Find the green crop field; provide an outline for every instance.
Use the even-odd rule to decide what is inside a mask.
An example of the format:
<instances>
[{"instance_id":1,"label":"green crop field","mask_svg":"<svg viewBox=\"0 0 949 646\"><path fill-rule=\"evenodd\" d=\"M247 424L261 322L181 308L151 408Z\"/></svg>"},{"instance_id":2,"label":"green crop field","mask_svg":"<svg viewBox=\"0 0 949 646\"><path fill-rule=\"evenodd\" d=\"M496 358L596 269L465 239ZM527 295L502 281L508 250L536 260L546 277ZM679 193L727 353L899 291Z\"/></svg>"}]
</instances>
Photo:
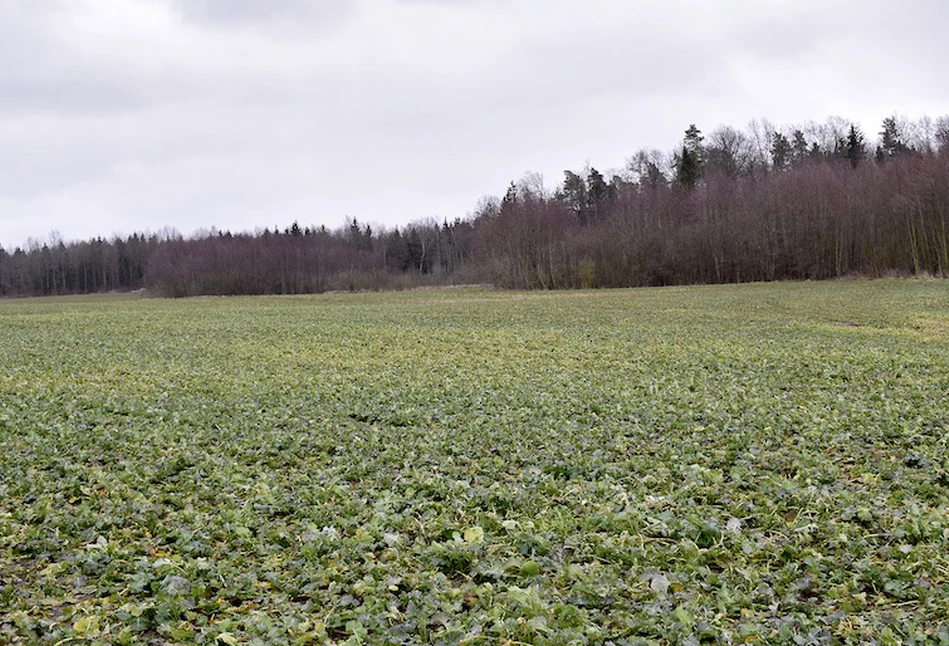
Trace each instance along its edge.
<instances>
[{"instance_id":1,"label":"green crop field","mask_svg":"<svg viewBox=\"0 0 949 646\"><path fill-rule=\"evenodd\" d=\"M119 296L0 301L0 644L450 644L949 643L949 283L892 280L549 293L504 293L472 288L305 297L205 298L175 301Z\"/></svg>"}]
</instances>

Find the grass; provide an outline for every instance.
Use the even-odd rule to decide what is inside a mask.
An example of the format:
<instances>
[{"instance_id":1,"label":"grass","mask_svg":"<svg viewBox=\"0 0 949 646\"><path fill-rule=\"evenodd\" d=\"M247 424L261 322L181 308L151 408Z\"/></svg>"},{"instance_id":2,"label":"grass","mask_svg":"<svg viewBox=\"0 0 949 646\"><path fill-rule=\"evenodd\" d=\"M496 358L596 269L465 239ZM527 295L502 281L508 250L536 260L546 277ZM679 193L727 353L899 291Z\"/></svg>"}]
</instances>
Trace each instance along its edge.
<instances>
[{"instance_id":1,"label":"grass","mask_svg":"<svg viewBox=\"0 0 949 646\"><path fill-rule=\"evenodd\" d=\"M949 643L949 285L939 281L850 281L838 282L524 294L465 289L309 297L160 299L116 298L0 301L0 642L19 644L345 644Z\"/></svg>"}]
</instances>

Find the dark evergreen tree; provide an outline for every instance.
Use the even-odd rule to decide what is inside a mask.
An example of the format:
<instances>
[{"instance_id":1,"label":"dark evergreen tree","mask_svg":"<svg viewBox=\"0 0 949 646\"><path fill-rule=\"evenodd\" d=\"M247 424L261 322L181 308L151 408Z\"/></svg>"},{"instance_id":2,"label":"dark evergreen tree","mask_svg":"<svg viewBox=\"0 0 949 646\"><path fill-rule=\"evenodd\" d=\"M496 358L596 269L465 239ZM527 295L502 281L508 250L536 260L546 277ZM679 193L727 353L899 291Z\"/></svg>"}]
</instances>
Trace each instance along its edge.
<instances>
[{"instance_id":1,"label":"dark evergreen tree","mask_svg":"<svg viewBox=\"0 0 949 646\"><path fill-rule=\"evenodd\" d=\"M804 134L800 129L796 129L792 134L791 147L792 145L792 159L795 164L803 161L808 158L809 152L809 147Z\"/></svg>"},{"instance_id":2,"label":"dark evergreen tree","mask_svg":"<svg viewBox=\"0 0 949 646\"><path fill-rule=\"evenodd\" d=\"M391 270L402 273L407 271L413 267L413 261L411 257L407 239L403 236L397 227L387 237L384 250L385 254L385 266Z\"/></svg>"},{"instance_id":3,"label":"dark evergreen tree","mask_svg":"<svg viewBox=\"0 0 949 646\"><path fill-rule=\"evenodd\" d=\"M349 237L350 241L358 244L362 238L362 229L356 218L352 218L349 227Z\"/></svg>"},{"instance_id":4,"label":"dark evergreen tree","mask_svg":"<svg viewBox=\"0 0 949 646\"><path fill-rule=\"evenodd\" d=\"M676 156L676 180L678 184L687 188L692 188L698 183L701 173L701 165L697 154L689 149L687 146L683 145L681 153Z\"/></svg>"},{"instance_id":5,"label":"dark evergreen tree","mask_svg":"<svg viewBox=\"0 0 949 646\"><path fill-rule=\"evenodd\" d=\"M590 220L598 220L607 213L610 194L610 189L602 174L596 169L591 167L588 174L587 181L587 207Z\"/></svg>"},{"instance_id":6,"label":"dark evergreen tree","mask_svg":"<svg viewBox=\"0 0 949 646\"><path fill-rule=\"evenodd\" d=\"M694 123L686 130L681 153L676 156L676 180L682 187L691 188L697 184L701 177L703 162L702 146L703 136Z\"/></svg>"},{"instance_id":7,"label":"dark evergreen tree","mask_svg":"<svg viewBox=\"0 0 949 646\"><path fill-rule=\"evenodd\" d=\"M881 141L877 149L877 160L881 162L892 158L909 150L902 138L896 118L892 116L884 119L880 133Z\"/></svg>"},{"instance_id":8,"label":"dark evergreen tree","mask_svg":"<svg viewBox=\"0 0 949 646\"><path fill-rule=\"evenodd\" d=\"M791 143L786 136L778 132L774 132L771 152L773 169L777 171L784 170L790 163L792 158L793 152Z\"/></svg>"},{"instance_id":9,"label":"dark evergreen tree","mask_svg":"<svg viewBox=\"0 0 949 646\"><path fill-rule=\"evenodd\" d=\"M649 161L646 165L646 170L644 178L644 183L652 189L657 189L666 186L668 181L662 170L655 162Z\"/></svg>"},{"instance_id":10,"label":"dark evergreen tree","mask_svg":"<svg viewBox=\"0 0 949 646\"><path fill-rule=\"evenodd\" d=\"M701 132L695 124L690 124L689 128L685 131L684 144L689 150L698 155L700 163L702 160L701 152L704 138Z\"/></svg>"},{"instance_id":11,"label":"dark evergreen tree","mask_svg":"<svg viewBox=\"0 0 949 646\"><path fill-rule=\"evenodd\" d=\"M501 202L501 207L500 211L501 215L505 215L509 214L515 210L518 202L518 192L516 184L512 181L509 186Z\"/></svg>"},{"instance_id":12,"label":"dark evergreen tree","mask_svg":"<svg viewBox=\"0 0 949 646\"><path fill-rule=\"evenodd\" d=\"M577 218L583 224L587 223L589 219L588 201L586 184L581 176L569 170L564 170L564 181L560 193L561 200L566 206Z\"/></svg>"},{"instance_id":13,"label":"dark evergreen tree","mask_svg":"<svg viewBox=\"0 0 949 646\"><path fill-rule=\"evenodd\" d=\"M851 124L844 148L845 152L845 156L849 161L852 168L856 168L866 155L866 150L863 133L857 128L855 124Z\"/></svg>"}]
</instances>

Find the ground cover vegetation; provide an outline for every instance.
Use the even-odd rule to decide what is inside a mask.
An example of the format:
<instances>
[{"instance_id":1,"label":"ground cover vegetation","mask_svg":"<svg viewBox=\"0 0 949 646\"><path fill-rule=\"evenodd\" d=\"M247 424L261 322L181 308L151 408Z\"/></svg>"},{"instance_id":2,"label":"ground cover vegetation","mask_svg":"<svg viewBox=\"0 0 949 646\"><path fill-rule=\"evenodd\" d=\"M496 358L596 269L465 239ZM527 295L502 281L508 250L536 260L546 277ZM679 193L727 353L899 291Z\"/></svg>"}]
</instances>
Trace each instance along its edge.
<instances>
[{"instance_id":1,"label":"ground cover vegetation","mask_svg":"<svg viewBox=\"0 0 949 646\"><path fill-rule=\"evenodd\" d=\"M668 643L949 644L949 290L945 282L889 280L537 292L446 289L383 293L161 300L123 296L6 300L0 310L0 642L17 644L663 644Z\"/></svg>"},{"instance_id":2,"label":"ground cover vegetation","mask_svg":"<svg viewBox=\"0 0 949 646\"><path fill-rule=\"evenodd\" d=\"M949 269L949 118L909 120L895 116L885 119L874 141L844 118L784 127L754 121L744 130L723 126L706 133L691 125L674 153L640 149L621 170L602 172L592 167L564 173L563 182L549 188L541 177L532 174L511 185L501 198L487 197L465 218L428 218L388 230L351 219L340 230L295 223L252 232L206 231L186 238L174 230L84 241L36 240L7 252L0 247L0 296L68 294L142 289L166 296L213 294L286 294L473 283L528 289L661 285L831 278L850 275L945 275ZM325 219L328 214L301 214L301 220Z\"/></svg>"}]
</instances>

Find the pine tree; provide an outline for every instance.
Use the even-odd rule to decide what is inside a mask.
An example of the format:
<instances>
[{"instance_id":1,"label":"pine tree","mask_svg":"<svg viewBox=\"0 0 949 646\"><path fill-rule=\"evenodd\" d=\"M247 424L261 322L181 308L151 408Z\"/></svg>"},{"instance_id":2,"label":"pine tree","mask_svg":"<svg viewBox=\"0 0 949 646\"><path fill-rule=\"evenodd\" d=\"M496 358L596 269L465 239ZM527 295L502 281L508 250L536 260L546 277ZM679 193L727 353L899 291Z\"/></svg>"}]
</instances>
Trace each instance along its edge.
<instances>
[{"instance_id":1,"label":"pine tree","mask_svg":"<svg viewBox=\"0 0 949 646\"><path fill-rule=\"evenodd\" d=\"M589 218L587 191L586 184L581 176L569 170L564 170L564 180L561 192L561 199L567 207L578 219L581 223L585 224Z\"/></svg>"},{"instance_id":2,"label":"pine tree","mask_svg":"<svg viewBox=\"0 0 949 646\"><path fill-rule=\"evenodd\" d=\"M601 173L591 166L587 179L587 197L588 209L593 220L598 219L603 213L609 198L609 187Z\"/></svg>"}]
</instances>

